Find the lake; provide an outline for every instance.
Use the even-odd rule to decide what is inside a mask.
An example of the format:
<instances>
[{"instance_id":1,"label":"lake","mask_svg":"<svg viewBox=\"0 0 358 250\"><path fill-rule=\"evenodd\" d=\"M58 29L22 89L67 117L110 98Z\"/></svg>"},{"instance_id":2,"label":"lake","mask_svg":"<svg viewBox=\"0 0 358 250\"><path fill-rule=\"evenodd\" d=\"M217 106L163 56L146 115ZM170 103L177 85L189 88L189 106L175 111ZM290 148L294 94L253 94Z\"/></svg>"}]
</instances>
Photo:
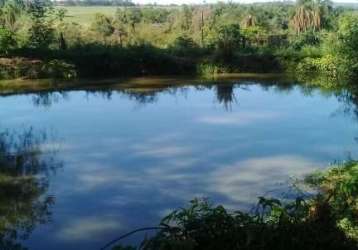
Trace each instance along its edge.
<instances>
[{"instance_id":1,"label":"lake","mask_svg":"<svg viewBox=\"0 0 358 250\"><path fill-rule=\"evenodd\" d=\"M293 180L316 169L327 167L330 163L358 157L358 116L355 95L346 92L340 93L297 85L289 81L231 79L216 82L183 80L180 84L154 84L116 88L112 86L83 88L62 91L4 95L0 96L0 132L17 142L9 152L35 145L36 149L26 156L30 159L27 164L37 170L30 173L21 171L21 176L31 175L36 180L31 185L40 192L15 197L11 194L3 197L1 204L14 204L6 208L1 208L0 230L4 231L12 243L19 243L30 250L95 250L122 234L140 227L157 225L162 217L172 210L183 206L196 197L208 197L212 202L222 204L233 209L251 209L259 196L269 196L286 195ZM21 234L24 228L30 228L26 239L10 237L10 230ZM135 243L144 236L140 234L127 239L124 243ZM5 218L16 207L20 207L14 213L18 221Z\"/></svg>"}]
</instances>

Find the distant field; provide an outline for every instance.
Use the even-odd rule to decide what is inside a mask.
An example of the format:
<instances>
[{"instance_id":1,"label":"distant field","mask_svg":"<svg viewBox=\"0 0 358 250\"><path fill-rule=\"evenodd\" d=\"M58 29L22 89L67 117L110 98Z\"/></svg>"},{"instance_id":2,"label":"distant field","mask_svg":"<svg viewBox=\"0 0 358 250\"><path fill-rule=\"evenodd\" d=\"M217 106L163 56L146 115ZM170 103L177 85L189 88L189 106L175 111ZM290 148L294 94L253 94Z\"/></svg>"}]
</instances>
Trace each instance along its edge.
<instances>
[{"instance_id":1,"label":"distant field","mask_svg":"<svg viewBox=\"0 0 358 250\"><path fill-rule=\"evenodd\" d=\"M101 13L109 16L113 16L117 9L122 7L114 6L60 6L57 8L63 8L67 10L67 20L70 20L77 23L84 25L88 25L92 22L94 17L96 13ZM160 8L177 8L175 7L170 7L167 6L163 7L157 7Z\"/></svg>"},{"instance_id":2,"label":"distant field","mask_svg":"<svg viewBox=\"0 0 358 250\"><path fill-rule=\"evenodd\" d=\"M64 7L60 7L68 10L67 15L67 19L80 24L87 25L92 21L95 14L98 13L102 13L108 15L113 15L118 7L114 6L68 6Z\"/></svg>"}]
</instances>

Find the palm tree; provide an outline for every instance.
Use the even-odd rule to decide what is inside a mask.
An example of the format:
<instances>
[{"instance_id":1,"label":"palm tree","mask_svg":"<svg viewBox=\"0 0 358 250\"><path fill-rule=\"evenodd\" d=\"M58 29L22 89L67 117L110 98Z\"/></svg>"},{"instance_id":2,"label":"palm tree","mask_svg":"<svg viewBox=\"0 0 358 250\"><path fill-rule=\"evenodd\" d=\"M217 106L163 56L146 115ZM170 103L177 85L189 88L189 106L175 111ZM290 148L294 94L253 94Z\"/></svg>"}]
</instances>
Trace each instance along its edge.
<instances>
[{"instance_id":1,"label":"palm tree","mask_svg":"<svg viewBox=\"0 0 358 250\"><path fill-rule=\"evenodd\" d=\"M322 28L322 24L323 14L321 10L323 2L319 0L313 1L315 0L299 0L297 6L295 13L291 21L293 27L297 33L305 32L309 29L313 29L315 31L319 30Z\"/></svg>"}]
</instances>

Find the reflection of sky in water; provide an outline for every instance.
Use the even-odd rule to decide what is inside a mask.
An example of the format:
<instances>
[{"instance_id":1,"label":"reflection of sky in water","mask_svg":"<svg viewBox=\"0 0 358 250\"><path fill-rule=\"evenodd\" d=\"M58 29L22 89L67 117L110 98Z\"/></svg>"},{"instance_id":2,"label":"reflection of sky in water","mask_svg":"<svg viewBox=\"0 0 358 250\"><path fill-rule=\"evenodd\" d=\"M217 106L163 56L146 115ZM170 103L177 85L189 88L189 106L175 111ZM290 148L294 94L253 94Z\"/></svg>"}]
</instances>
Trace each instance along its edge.
<instances>
[{"instance_id":1,"label":"reflection of sky in water","mask_svg":"<svg viewBox=\"0 0 358 250\"><path fill-rule=\"evenodd\" d=\"M27 243L31 250L60 249L97 249L104 243L129 230L142 226L156 225L161 217L172 209L181 206L194 197L209 197L230 207L247 206L255 201L257 197L281 188L286 184L290 176L299 176L315 168L325 166L332 161L344 159L350 154L358 156L357 146L354 138L358 132L358 127L351 117L334 114L342 105L333 97L324 97L317 92L305 97L297 88L286 93L253 85L245 89L235 88L235 101L228 112L217 100L214 89L197 90L188 87L187 92L174 95L165 92L158 95L154 104L140 104L122 94L113 93L110 100L98 95L89 95L80 91L67 93L66 99L48 107L34 106L32 96L16 96L0 98L0 126L6 128L32 126L37 129L52 130L60 144L45 147L57 147L59 151L57 157L64 161L64 167L51 180L50 193L56 197L56 203L53 209L53 221L36 229Z\"/></svg>"}]
</instances>

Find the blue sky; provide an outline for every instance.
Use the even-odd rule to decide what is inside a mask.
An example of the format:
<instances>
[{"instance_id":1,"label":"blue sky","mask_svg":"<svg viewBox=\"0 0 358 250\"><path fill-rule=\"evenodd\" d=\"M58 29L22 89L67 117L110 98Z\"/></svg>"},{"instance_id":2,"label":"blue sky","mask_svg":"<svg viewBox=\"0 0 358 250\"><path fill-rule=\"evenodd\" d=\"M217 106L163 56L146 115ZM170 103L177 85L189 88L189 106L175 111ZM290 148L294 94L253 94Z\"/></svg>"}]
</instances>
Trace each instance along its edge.
<instances>
[{"instance_id":1,"label":"blue sky","mask_svg":"<svg viewBox=\"0 0 358 250\"><path fill-rule=\"evenodd\" d=\"M166 4L174 3L177 4L184 4L197 3L201 3L204 1L200 0L133 0L133 2L141 4L151 3ZM264 2L268 0L254 0L256 1L250 0L234 0L234 2L248 3L253 2ZM358 3L358 0L332 0L335 2L343 2ZM213 3L218 2L218 0L206 0L207 3ZM224 1L226 2L228 0Z\"/></svg>"}]
</instances>

